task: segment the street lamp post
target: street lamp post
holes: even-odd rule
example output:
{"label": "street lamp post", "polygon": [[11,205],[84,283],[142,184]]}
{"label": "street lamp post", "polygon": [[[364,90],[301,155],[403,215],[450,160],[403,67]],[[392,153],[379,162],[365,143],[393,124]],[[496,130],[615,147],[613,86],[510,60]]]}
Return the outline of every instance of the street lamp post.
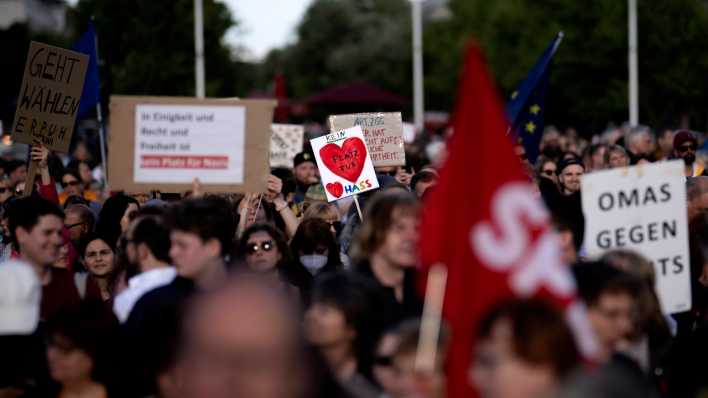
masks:
{"label": "street lamp post", "polygon": [[412,22],[413,44],[413,69],[414,107],[413,111],[414,115],[414,123],[416,132],[422,131],[424,122],[423,83],[422,37],[422,15],[421,8],[423,0],[410,0],[412,8]]}

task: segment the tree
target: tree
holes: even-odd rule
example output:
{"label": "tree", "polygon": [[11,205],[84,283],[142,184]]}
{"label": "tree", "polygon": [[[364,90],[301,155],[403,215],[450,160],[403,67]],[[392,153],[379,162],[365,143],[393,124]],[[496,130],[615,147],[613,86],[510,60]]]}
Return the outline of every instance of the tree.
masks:
{"label": "tree", "polygon": [[[565,37],[555,58],[547,102],[547,123],[577,127],[586,134],[599,133],[609,122],[622,123],[627,119],[627,17],[626,2],[613,0],[595,0],[592,4],[570,0],[500,0],[493,2],[482,0],[450,0],[453,19],[429,25],[425,31],[426,95],[431,106],[450,106],[450,93],[454,92],[464,43],[471,35],[478,39],[485,51],[502,93],[507,97],[525,76],[545,47],[559,30],[565,31]],[[708,21],[703,0],[647,0],[639,2],[638,15],[640,121],[655,127],[676,126],[682,118],[696,125],[705,126],[708,101],[702,76],[708,65]]]}
{"label": "tree", "polygon": [[[93,15],[98,36],[100,58],[105,62],[104,92],[117,94],[191,96],[195,95],[194,64],[194,47],[193,0],[173,0],[166,6],[164,2],[133,0],[81,0],[71,15],[76,37],[85,29],[87,21]],[[251,77],[256,73],[249,65],[235,60],[231,49],[224,43],[223,36],[231,28],[237,25],[227,6],[214,0],[204,0],[204,28],[206,87],[207,96],[225,97],[245,94],[251,87]]]}

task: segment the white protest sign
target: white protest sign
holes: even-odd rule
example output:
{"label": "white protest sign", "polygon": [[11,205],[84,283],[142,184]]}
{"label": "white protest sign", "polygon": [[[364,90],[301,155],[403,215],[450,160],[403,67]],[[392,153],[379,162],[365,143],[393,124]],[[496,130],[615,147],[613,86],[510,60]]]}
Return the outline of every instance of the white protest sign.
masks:
{"label": "white protest sign", "polygon": [[656,289],[663,312],[667,314],[688,311],[691,306],[690,270],[685,181],[683,174],[683,161],[671,161],[591,173],[582,177],[582,205],[585,216],[585,246],[589,256],[594,257],[614,249],[634,250],[649,259],[654,266],[656,277]]}
{"label": "white protest sign", "polygon": [[332,201],[375,189],[379,187],[375,172],[364,138],[361,127],[357,126],[316,138],[311,140],[311,144],[325,189],[328,201]]}
{"label": "white protest sign", "polygon": [[277,124],[272,124],[271,129],[272,133],[270,143],[270,167],[281,167],[292,168],[294,158],[298,153],[302,151],[304,136],[304,127],[301,125]]}
{"label": "white protest sign", "polygon": [[410,123],[403,123],[402,126],[402,137],[404,141],[404,143],[412,143],[415,141],[416,135],[416,129],[414,124]]}
{"label": "white protest sign", "polygon": [[244,180],[244,143],[246,108],[242,106],[159,105],[151,104],[140,104],[136,106],[135,119],[134,182],[139,183],[190,183],[196,176],[204,184],[242,184]]}
{"label": "white protest sign", "polygon": [[338,115],[331,115],[328,120],[331,131],[338,131],[355,126],[360,126],[365,137],[367,148],[369,149],[372,162],[375,167],[386,166],[401,166],[405,165],[405,154],[403,138],[403,128],[401,112],[395,112],[393,113],[369,113]]}

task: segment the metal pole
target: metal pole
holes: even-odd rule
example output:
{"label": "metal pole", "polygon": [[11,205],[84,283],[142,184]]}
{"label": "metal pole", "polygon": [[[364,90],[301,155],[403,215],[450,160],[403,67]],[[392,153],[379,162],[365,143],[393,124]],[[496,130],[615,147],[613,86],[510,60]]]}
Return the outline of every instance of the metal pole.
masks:
{"label": "metal pole", "polygon": [[204,57],[203,21],[203,5],[202,0],[194,0],[195,24],[195,67],[196,89],[196,97],[200,98],[204,98],[205,94],[205,80]]}
{"label": "metal pole", "polygon": [[421,13],[422,0],[411,0],[412,10],[413,51],[413,66],[414,100],[414,121],[416,132],[422,132],[424,123],[423,74],[422,43],[422,11]]}
{"label": "metal pole", "polygon": [[629,121],[631,126],[636,126],[639,124],[638,91],[638,71],[637,48],[637,4],[636,0],[628,0],[628,29],[629,51],[628,56],[629,78]]}
{"label": "metal pole", "polygon": [[[99,139],[101,155],[102,175],[103,173],[104,188],[106,188],[110,185],[108,183],[107,164],[106,147],[104,125],[102,117],[101,103],[99,94],[99,100],[96,105],[97,119],[99,126]],[[100,62],[98,46],[98,37],[95,31],[94,40],[96,59],[96,64],[98,69]],[[99,73],[99,88],[100,86],[100,71]]]}

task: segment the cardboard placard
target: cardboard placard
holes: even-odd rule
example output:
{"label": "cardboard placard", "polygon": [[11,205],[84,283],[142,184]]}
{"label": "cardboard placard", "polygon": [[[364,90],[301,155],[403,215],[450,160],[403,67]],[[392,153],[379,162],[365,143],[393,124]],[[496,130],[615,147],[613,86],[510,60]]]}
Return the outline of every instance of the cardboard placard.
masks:
{"label": "cardboard placard", "polygon": [[293,168],[294,157],[303,150],[304,132],[304,126],[300,125],[280,124],[271,124],[270,157],[270,167],[278,167]]}
{"label": "cardboard placard", "polygon": [[34,41],[30,44],[12,130],[13,141],[32,145],[37,139],[52,151],[67,152],[70,143],[79,106],[89,59],[87,55]]}
{"label": "cardboard placard", "polygon": [[690,268],[685,180],[683,173],[684,164],[680,160],[591,173],[582,177],[582,205],[585,216],[585,246],[589,256],[594,257],[614,249],[626,249],[633,250],[648,258],[654,266],[656,278],[656,289],[663,312],[667,314],[688,311],[691,306]]}
{"label": "cardboard placard", "polygon": [[372,162],[375,167],[388,166],[401,166],[405,165],[405,154],[403,136],[403,128],[401,112],[394,112],[392,113],[369,113],[338,115],[333,115],[329,116],[328,121],[330,131],[338,131],[355,126],[360,126],[365,137],[367,146],[369,149]]}
{"label": "cardboard placard", "polygon": [[275,101],[267,100],[236,100],[202,99],[179,97],[146,97],[112,96],[110,104],[111,114],[111,133],[109,137],[109,176],[112,190],[123,190],[131,192],[143,192],[153,190],[168,192],[182,192],[191,190],[193,178],[200,178],[204,192],[265,192],[268,173],[269,137],[262,133],[270,128]]}
{"label": "cardboard placard", "polygon": [[374,168],[364,138],[361,127],[356,126],[339,131],[310,140],[325,191],[329,202],[375,189],[379,187]]}

